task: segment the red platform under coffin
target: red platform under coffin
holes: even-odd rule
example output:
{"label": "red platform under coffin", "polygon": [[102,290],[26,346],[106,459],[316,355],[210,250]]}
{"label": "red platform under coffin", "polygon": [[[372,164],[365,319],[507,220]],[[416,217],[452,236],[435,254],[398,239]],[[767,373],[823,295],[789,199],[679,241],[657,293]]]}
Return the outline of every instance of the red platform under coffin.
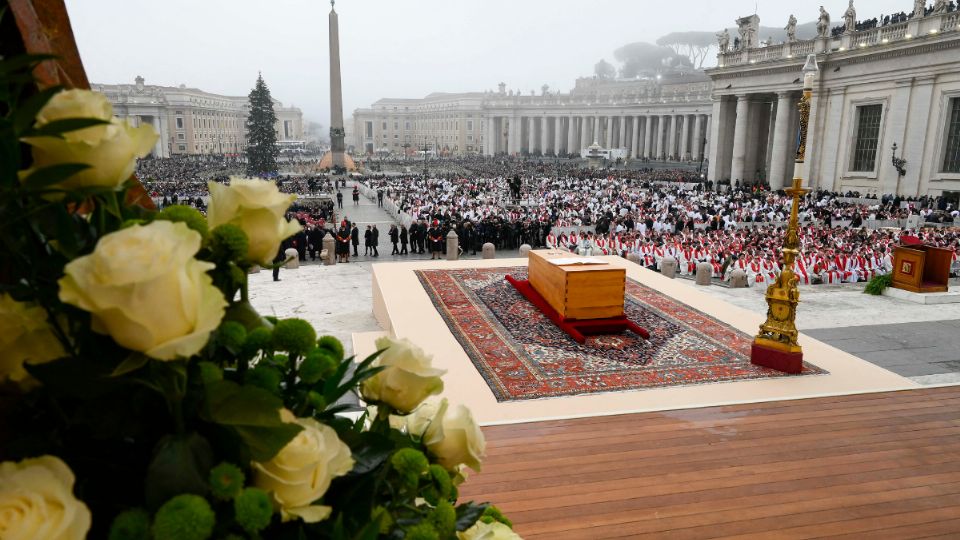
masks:
{"label": "red platform under coffin", "polygon": [[649,332],[644,328],[639,326],[624,316],[608,318],[579,320],[565,318],[549,305],[546,301],[530,284],[528,280],[518,280],[507,274],[505,279],[514,286],[516,290],[526,298],[555,324],[580,344],[585,343],[587,335],[614,334],[629,330],[645,339],[649,339]]}

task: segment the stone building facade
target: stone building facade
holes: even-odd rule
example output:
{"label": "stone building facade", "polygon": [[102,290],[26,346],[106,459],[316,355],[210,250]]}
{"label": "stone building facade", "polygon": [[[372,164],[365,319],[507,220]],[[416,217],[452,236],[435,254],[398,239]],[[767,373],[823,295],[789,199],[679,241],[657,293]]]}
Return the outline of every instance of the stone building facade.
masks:
{"label": "stone building facade", "polygon": [[[246,121],[249,109],[247,96],[223,96],[184,86],[172,87],[144,84],[144,78],[137,76],[134,84],[92,84],[92,89],[105,94],[112,104],[116,117],[125,118],[135,126],[145,123],[153,125],[160,135],[152,154],[156,157],[169,157],[177,155],[216,154],[240,154],[246,149]],[[295,107],[284,107],[281,102],[274,100],[274,108],[277,118],[276,129],[280,145],[300,143],[304,139],[302,111]]]}
{"label": "stone building facade", "polygon": [[[759,16],[736,19],[742,33],[731,48],[728,35],[719,38],[725,51],[718,55],[718,65],[701,73],[684,73],[643,80],[580,79],[569,93],[508,91],[502,83],[497,91],[460,94],[432,94],[423,99],[385,99],[354,113],[352,138],[347,141],[356,153],[383,152],[401,154],[426,147],[451,154],[518,155],[579,154],[593,142],[636,159],[707,161],[710,180],[768,181],[774,187],[786,186],[797,173],[810,185],[833,190],[920,195],[960,191],[960,13],[955,4],[939,0],[930,6],[919,0],[911,13],[875,21],[860,22],[849,9],[832,29],[827,15],[817,38],[797,41],[794,32],[784,43],[758,40]],[[794,171],[794,154],[799,126],[797,107],[801,92],[801,69],[808,54],[815,54],[820,67],[813,95],[805,171]],[[902,176],[893,163],[895,143],[897,159],[907,159]]]}
{"label": "stone building facade", "polygon": [[370,108],[356,110],[353,115],[354,137],[348,143],[358,153],[409,153],[421,150],[457,155],[481,154],[486,155],[504,154],[547,155],[579,154],[594,141],[609,149],[621,149],[631,156],[699,160],[704,151],[711,109],[709,79],[696,71],[659,78],[626,80],[587,78],[579,79],[570,93],[551,92],[544,86],[539,94],[508,90],[502,82],[497,91],[455,94],[432,94],[422,99],[381,99]]}
{"label": "stone building facade", "polygon": [[[813,39],[727,51],[718,55],[718,67],[706,70],[713,83],[713,130],[710,149],[710,179],[749,182],[765,178],[774,188],[787,185],[796,173],[809,185],[831,190],[920,195],[960,191],[960,11],[923,12],[918,4],[918,11],[906,20],[866,27],[841,20],[845,27]],[[807,157],[803,172],[793,170],[798,126],[797,104],[801,93],[802,68],[809,53],[816,55],[819,69],[812,97]],[[903,176],[893,162],[894,150],[897,158],[906,159]]]}

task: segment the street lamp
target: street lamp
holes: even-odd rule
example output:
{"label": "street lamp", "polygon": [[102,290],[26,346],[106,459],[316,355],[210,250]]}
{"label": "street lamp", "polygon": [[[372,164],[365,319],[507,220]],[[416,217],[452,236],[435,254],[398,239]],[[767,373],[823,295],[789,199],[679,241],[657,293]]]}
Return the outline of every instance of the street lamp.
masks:
{"label": "street lamp", "polygon": [[894,167],[897,171],[900,177],[905,176],[906,172],[906,168],[907,160],[901,158],[897,158],[896,154],[898,147],[895,141],[892,146],[892,163]]}

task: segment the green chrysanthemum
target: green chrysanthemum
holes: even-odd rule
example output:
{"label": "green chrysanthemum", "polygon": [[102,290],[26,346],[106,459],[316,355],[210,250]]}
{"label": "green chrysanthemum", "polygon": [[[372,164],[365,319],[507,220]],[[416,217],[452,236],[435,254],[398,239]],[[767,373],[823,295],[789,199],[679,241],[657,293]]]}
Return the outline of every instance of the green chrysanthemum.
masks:
{"label": "green chrysanthemum", "polygon": [[339,361],[335,359],[330,351],[324,348],[318,347],[308,352],[306,356],[299,366],[298,374],[301,380],[308,384],[312,384],[332,374],[339,365]]}
{"label": "green chrysanthemum", "polygon": [[149,540],[150,536],[150,517],[148,513],[141,509],[133,509],[125,511],[117,516],[112,523],[110,529],[108,536],[108,540]]}
{"label": "green chrysanthemum", "polygon": [[423,453],[413,448],[403,448],[394,453],[391,459],[391,464],[401,475],[408,476],[418,477],[427,471],[429,466],[429,461]]}
{"label": "green chrysanthemum", "polygon": [[439,540],[440,537],[437,531],[431,523],[424,521],[413,526],[407,529],[405,539],[408,540]]}
{"label": "green chrysanthemum", "polygon": [[241,492],[234,502],[235,519],[242,528],[249,533],[256,533],[266,528],[270,523],[273,512],[273,507],[269,496],[266,491],[258,488],[248,487]]}
{"label": "green chrysanthemum", "polygon": [[272,341],[272,333],[270,329],[262,327],[258,327],[248,333],[242,349],[244,357],[251,358],[262,350],[269,349]]}
{"label": "green chrysanthemum", "polygon": [[224,462],[211,469],[209,479],[212,494],[218,499],[223,500],[229,500],[235,498],[243,488],[245,477],[241,469],[230,463]]}
{"label": "green chrysanthemum", "polygon": [[456,524],[456,511],[453,505],[447,501],[439,501],[431,515],[430,520],[438,532],[439,536],[443,538],[448,538],[452,536],[455,530]]}
{"label": "green chrysanthemum", "polygon": [[205,216],[195,208],[183,205],[173,205],[165,208],[158,213],[155,219],[176,222],[181,222],[187,225],[187,227],[199,233],[201,237],[206,238],[208,234],[208,225]]}
{"label": "green chrysanthemum", "polygon": [[343,360],[344,356],[344,348],[340,340],[333,336],[325,335],[320,338],[317,342],[318,347],[328,350],[338,362]]}
{"label": "green chrysanthemum", "polygon": [[226,321],[220,324],[218,331],[218,336],[220,341],[224,347],[231,351],[240,351],[245,343],[247,336],[246,330],[241,323],[233,321]]}
{"label": "green chrysanthemum", "polygon": [[480,519],[484,523],[500,522],[512,528],[513,524],[496,506],[490,505],[485,510]]}
{"label": "green chrysanthemum", "polygon": [[230,224],[222,224],[213,229],[210,234],[209,243],[209,247],[214,257],[219,260],[225,260],[242,261],[245,259],[249,245],[248,237],[240,227]]}
{"label": "green chrysanthemum", "polygon": [[261,388],[275,394],[279,393],[280,389],[279,386],[282,379],[282,374],[276,368],[261,363],[245,373],[244,382]]}
{"label": "green chrysanthemum", "polygon": [[191,494],[181,494],[169,500],[157,511],[152,528],[154,540],[206,540],[212,535],[216,520],[215,515],[208,502],[200,496]]}
{"label": "green chrysanthemum", "polygon": [[287,351],[292,355],[303,355],[313,348],[316,337],[316,332],[308,322],[301,319],[292,318],[280,320],[275,325],[272,338],[272,342],[275,350]]}

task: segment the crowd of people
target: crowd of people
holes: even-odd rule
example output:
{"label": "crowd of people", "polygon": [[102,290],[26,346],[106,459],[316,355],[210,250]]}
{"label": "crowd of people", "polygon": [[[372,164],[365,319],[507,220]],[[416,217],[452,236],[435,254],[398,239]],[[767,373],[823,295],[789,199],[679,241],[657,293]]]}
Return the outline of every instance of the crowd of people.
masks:
{"label": "crowd of people", "polygon": [[[726,186],[720,191],[688,170],[644,169],[597,172],[564,164],[543,165],[533,161],[488,160],[470,165],[471,174],[406,175],[368,178],[364,182],[373,193],[385,193],[400,217],[418,228],[433,222],[443,234],[456,229],[462,250],[473,252],[488,241],[500,249],[516,249],[521,245],[563,248],[585,254],[636,255],[645,266],[658,270],[664,257],[676,258],[681,274],[692,274],[700,262],[712,263],[716,278],[729,279],[732,270],[743,269],[752,283],[767,283],[779,273],[779,252],[793,199],[782,191],[773,191],[763,186]],[[904,198],[899,196],[863,197],[857,192],[835,193],[820,190],[803,197],[799,209],[803,255],[794,269],[805,283],[835,283],[863,281],[890,270],[892,247],[899,241],[900,229],[878,228],[882,224],[904,224],[908,220],[925,224],[951,223],[960,217],[956,205],[941,197]],[[932,244],[958,250],[960,235],[955,228],[922,229],[922,239]]]}
{"label": "crowd of people", "polygon": [[[772,281],[780,270],[779,252],[793,199],[784,192],[761,185],[713,185],[692,169],[649,168],[593,170],[582,167],[577,161],[472,157],[446,160],[430,174],[404,172],[361,177],[367,196],[394,212],[399,222],[386,233],[394,255],[430,253],[434,258],[444,255],[448,231],[456,231],[462,251],[474,255],[488,242],[500,250],[515,250],[524,245],[561,248],[585,254],[633,255],[646,267],[659,271],[664,257],[674,257],[681,274],[693,274],[699,262],[711,263],[716,278],[728,280],[733,269],[742,269],[753,284]],[[911,232],[926,242],[958,251],[960,233],[949,225],[960,218],[956,203],[942,197],[862,196],[856,192],[838,193],[819,190],[804,196],[799,205],[802,253],[794,269],[804,283],[836,283],[862,281],[890,270],[892,249],[906,225],[928,224],[938,226]],[[275,178],[282,191],[305,195],[321,193],[330,194],[329,202],[320,206],[295,204],[290,215],[304,224],[304,230],[288,242],[303,258],[317,258],[326,234],[335,236],[336,254],[344,263],[357,256],[362,241],[367,256],[379,257],[380,231],[371,226],[365,232],[347,219],[336,218],[333,200],[342,208],[342,195],[326,176],[286,173]],[[203,208],[208,180],[229,181],[220,161],[145,160],[139,170],[149,192],[167,205],[185,201]],[[356,205],[360,190],[346,188]]]}

